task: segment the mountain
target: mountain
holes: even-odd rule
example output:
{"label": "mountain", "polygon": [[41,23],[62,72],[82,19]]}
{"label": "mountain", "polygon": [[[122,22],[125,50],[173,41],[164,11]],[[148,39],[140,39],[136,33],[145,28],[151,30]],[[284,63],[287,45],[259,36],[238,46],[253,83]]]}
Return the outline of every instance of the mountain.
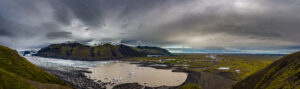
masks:
{"label": "mountain", "polygon": [[136,49],[138,51],[145,54],[149,54],[164,55],[168,55],[171,53],[169,52],[165,49],[164,49],[157,47],[142,46],[137,46]]}
{"label": "mountain", "polygon": [[300,52],[296,52],[288,55],[276,61],[264,69],[250,76],[244,80],[235,84],[232,88],[235,89],[300,89]]}
{"label": "mountain", "polygon": [[149,47],[145,46],[145,47],[140,46],[136,47],[132,47],[121,44],[122,45],[116,45],[106,44],[95,46],[88,46],[78,43],[64,43],[60,44],[54,44],[47,47],[43,48],[34,55],[44,57],[61,58],[65,59],[84,60],[97,60],[114,59],[130,57],[143,57],[147,55],[169,55],[170,53],[166,50],[161,48],[155,47]]}
{"label": "mountain", "polygon": [[61,80],[50,74],[46,72],[40,68],[31,63],[24,58],[18,55],[17,51],[11,49],[0,45],[0,81],[0,89],[37,89],[35,88],[42,89],[71,89],[68,85]]}

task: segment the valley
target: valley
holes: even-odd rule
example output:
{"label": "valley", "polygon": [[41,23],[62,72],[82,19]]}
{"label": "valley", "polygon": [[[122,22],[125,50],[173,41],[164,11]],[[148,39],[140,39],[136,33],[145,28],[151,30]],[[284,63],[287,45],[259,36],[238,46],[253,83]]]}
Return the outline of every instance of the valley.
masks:
{"label": "valley", "polygon": [[[262,55],[240,54],[173,54],[175,55],[156,57],[135,57],[123,59],[118,61],[114,60],[108,61],[87,61],[71,60],[59,59],[47,58],[31,56],[25,56],[28,60],[37,65],[41,67],[47,71],[70,83],[79,89],[84,89],[84,87],[90,87],[95,89],[100,88],[105,88],[122,89],[126,88],[137,89],[141,89],[145,87],[150,88],[169,89],[173,89],[184,87],[192,87],[192,85],[198,87],[205,89],[220,89],[221,86],[224,89],[229,89],[235,83],[242,80],[252,74],[262,69],[273,62],[282,57],[282,55]],[[158,71],[156,72],[150,68],[154,68],[157,70],[170,70],[175,73],[186,73],[185,78],[175,77],[170,77],[176,81],[182,80],[181,82],[174,85],[168,85],[169,82],[164,83],[167,77],[159,78],[165,75],[158,76],[161,74],[154,76]],[[152,86],[150,82],[155,83],[154,81],[150,81],[148,85],[145,81],[141,80],[139,79],[150,78],[161,79],[158,84],[163,84],[161,85],[153,85]],[[149,74],[153,76],[147,76],[139,73],[144,73],[149,70]],[[81,79],[71,78],[71,76],[81,76]],[[83,81],[81,82],[73,82],[71,81]],[[136,76],[132,78],[128,78],[131,76]],[[137,78],[140,82],[136,81]],[[134,66],[131,68],[128,66]],[[222,69],[223,66],[226,69]],[[139,71],[145,71],[143,72],[137,72]],[[149,67],[151,70],[150,72]],[[75,75],[68,75],[73,74]]]}

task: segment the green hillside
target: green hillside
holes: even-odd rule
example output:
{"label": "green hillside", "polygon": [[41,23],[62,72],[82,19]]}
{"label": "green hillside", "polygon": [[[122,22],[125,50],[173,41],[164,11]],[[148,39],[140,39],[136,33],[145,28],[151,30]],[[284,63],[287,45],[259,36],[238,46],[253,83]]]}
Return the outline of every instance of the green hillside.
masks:
{"label": "green hillside", "polygon": [[116,45],[106,44],[95,46],[88,46],[78,43],[63,43],[61,44],[54,44],[47,47],[41,49],[36,55],[37,56],[47,57],[58,58],[68,59],[83,60],[96,60],[115,59],[119,58],[136,57],[142,57],[151,54],[165,55],[169,55],[170,53],[166,50],[161,48],[155,47],[132,47],[124,45]]}
{"label": "green hillside", "polygon": [[[57,87],[58,86],[61,88],[68,88],[66,84],[61,80],[50,74],[46,72],[40,68],[31,63],[24,58],[18,55],[17,51],[11,49],[3,46],[0,46],[0,81],[0,89],[28,89],[40,87],[43,87],[43,85],[47,85],[48,86],[43,88],[51,87],[51,83],[52,84]],[[40,86],[36,86],[37,83]],[[32,84],[33,82],[36,84]],[[50,83],[50,87],[49,85]]]}
{"label": "green hillside", "polygon": [[235,89],[300,89],[300,52],[298,52],[285,56],[282,58],[276,61],[264,69],[250,76],[244,80],[235,84],[232,88]]}

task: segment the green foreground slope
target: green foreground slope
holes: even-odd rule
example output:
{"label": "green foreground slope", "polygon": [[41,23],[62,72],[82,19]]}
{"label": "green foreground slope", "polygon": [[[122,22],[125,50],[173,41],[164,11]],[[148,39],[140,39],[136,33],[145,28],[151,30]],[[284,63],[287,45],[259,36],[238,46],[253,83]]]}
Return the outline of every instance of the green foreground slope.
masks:
{"label": "green foreground slope", "polygon": [[60,86],[68,86],[63,81],[50,74],[46,72],[40,68],[31,63],[24,58],[18,55],[17,51],[11,49],[0,45],[0,81],[0,89],[21,89],[19,88],[25,89],[23,88],[28,89],[35,88],[35,86],[27,82],[30,81],[41,83],[41,87],[42,85],[43,84],[56,84]]}
{"label": "green foreground slope", "polygon": [[282,58],[276,61],[264,69],[250,76],[244,80],[235,84],[232,88],[235,89],[300,89],[300,52],[298,52],[285,56]]}
{"label": "green foreground slope", "polygon": [[19,89],[23,88],[28,89],[34,89],[34,87],[25,82],[21,77],[19,77],[12,73],[6,71],[2,69],[0,69],[0,81],[1,79],[0,85],[0,89]]}

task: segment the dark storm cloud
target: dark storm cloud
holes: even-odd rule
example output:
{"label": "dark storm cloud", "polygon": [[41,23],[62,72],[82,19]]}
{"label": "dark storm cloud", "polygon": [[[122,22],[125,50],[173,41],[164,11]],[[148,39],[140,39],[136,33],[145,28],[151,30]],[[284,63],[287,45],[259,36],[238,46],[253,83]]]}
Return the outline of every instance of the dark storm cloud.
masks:
{"label": "dark storm cloud", "polygon": [[0,0],[0,41],[10,44],[17,44],[10,46],[15,48],[38,47],[48,44],[69,41],[77,41],[91,45],[104,42],[110,42],[132,44],[156,45],[159,46],[183,45],[195,48],[240,48],[245,47],[254,49],[257,48],[261,49],[267,46],[282,48],[298,47],[300,43],[300,29],[300,0],[207,0],[42,0],[44,1],[36,0]]}
{"label": "dark storm cloud", "polygon": [[[129,18],[131,17],[129,16],[134,16],[140,12],[143,12],[153,8],[154,7],[160,4],[166,2],[163,0],[156,0],[152,1],[146,0],[125,0],[119,1],[121,0],[91,0],[87,1],[81,0],[51,0],[50,2],[52,7],[54,8],[54,18],[60,22],[64,23],[65,24],[70,24],[70,23],[74,17],[84,22],[86,25],[93,26],[105,25],[105,20],[110,18],[105,18],[104,16],[106,15],[117,14],[119,20],[123,20],[125,18]],[[130,18],[132,19],[134,19],[135,18]]]}
{"label": "dark storm cloud", "polygon": [[51,4],[55,9],[54,8],[55,16],[56,20],[58,20],[66,24],[69,24],[72,18],[71,18],[73,14],[76,18],[77,18],[84,22],[84,23],[88,25],[95,26],[101,25],[101,23],[103,20],[101,11],[99,10],[100,8],[100,1],[98,0],[82,1],[84,0],[51,0],[52,3]]}
{"label": "dark storm cloud", "polygon": [[0,27],[0,36],[7,37],[13,36],[13,33],[8,30],[7,30],[6,26],[8,25],[6,21],[1,15],[0,13],[0,22],[1,20]]}
{"label": "dark storm cloud", "polygon": [[66,38],[70,38],[72,33],[68,32],[50,32],[52,33],[47,33],[46,36],[48,39],[55,39]]}
{"label": "dark storm cloud", "polygon": [[8,30],[2,29],[0,27],[0,38],[2,36],[9,37],[14,36],[13,33],[6,31]]}

